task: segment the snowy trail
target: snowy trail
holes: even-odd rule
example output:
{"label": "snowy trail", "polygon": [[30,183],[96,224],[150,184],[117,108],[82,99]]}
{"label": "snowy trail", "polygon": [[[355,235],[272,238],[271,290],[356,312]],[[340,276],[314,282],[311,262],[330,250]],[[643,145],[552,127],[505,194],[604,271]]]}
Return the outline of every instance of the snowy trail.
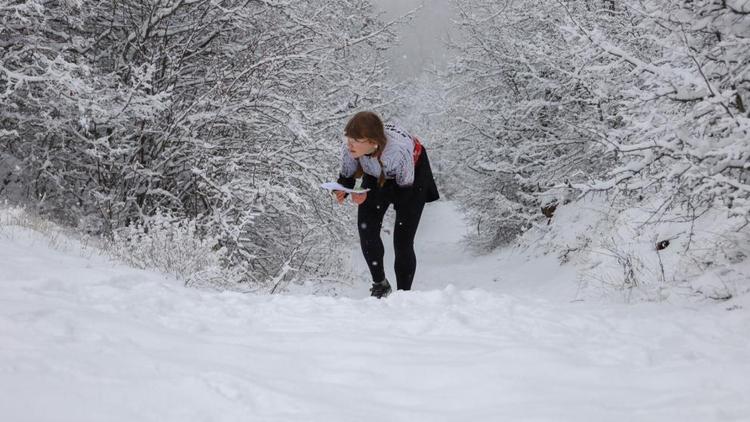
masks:
{"label": "snowy trail", "polygon": [[[501,281],[493,281],[497,258],[472,259],[460,252],[460,246],[424,233],[422,254],[430,249],[445,254],[423,260],[443,267],[424,265],[422,290],[395,293],[384,301],[358,296],[339,298],[293,295],[259,296],[184,289],[180,284],[155,274],[50,249],[40,237],[25,231],[5,229],[0,239],[0,419],[4,421],[422,421],[750,421],[747,393],[750,382],[750,318],[745,307],[728,312],[725,306],[694,305],[573,303],[547,282],[525,291],[518,286],[519,268],[506,268]],[[446,287],[446,280],[473,279]],[[433,217],[446,218],[447,207]],[[540,274],[550,262],[538,264]]]}
{"label": "snowy trail", "polygon": [[[530,266],[525,256],[514,256],[518,251],[506,250],[498,254],[475,256],[467,252],[461,240],[469,229],[462,220],[462,216],[453,203],[446,201],[440,201],[426,205],[415,239],[415,250],[418,265],[412,288],[417,291],[441,290],[451,285],[461,290],[479,288],[494,291],[511,292],[526,296],[552,297],[564,301],[575,300],[577,285],[572,280],[576,277],[574,268],[561,268],[554,257],[538,258]],[[343,289],[342,294],[360,298],[368,295],[370,275],[359,247],[355,245],[351,255],[352,266],[358,269],[359,278],[350,289]],[[395,219],[395,212],[390,208],[384,219],[382,238],[385,249],[384,265],[387,278],[395,285],[392,225]]]}

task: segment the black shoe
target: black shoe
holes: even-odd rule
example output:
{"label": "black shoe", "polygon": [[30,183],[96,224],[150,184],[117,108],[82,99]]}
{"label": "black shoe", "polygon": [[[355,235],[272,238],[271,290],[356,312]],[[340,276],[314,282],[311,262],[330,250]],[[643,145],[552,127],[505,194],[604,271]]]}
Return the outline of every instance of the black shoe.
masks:
{"label": "black shoe", "polygon": [[386,278],[384,280],[378,283],[374,282],[370,290],[371,296],[375,297],[379,299],[388,296],[392,290],[390,285]]}

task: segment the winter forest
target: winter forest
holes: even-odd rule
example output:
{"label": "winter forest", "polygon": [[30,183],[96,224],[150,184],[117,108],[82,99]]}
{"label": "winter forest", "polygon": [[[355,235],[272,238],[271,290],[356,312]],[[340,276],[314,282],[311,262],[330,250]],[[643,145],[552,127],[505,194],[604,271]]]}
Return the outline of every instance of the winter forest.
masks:
{"label": "winter forest", "polygon": [[[540,8],[535,2],[456,1],[459,36],[450,46],[458,57],[445,72],[398,84],[390,83],[384,53],[394,41],[394,27],[409,20],[382,22],[367,1],[292,2],[140,1],[129,2],[43,1],[4,1],[2,5],[1,129],[2,195],[81,232],[110,238],[134,261],[152,259],[149,248],[177,237],[192,267],[179,270],[192,281],[231,287],[241,282],[266,290],[274,280],[332,276],[338,269],[339,245],[351,226],[316,187],[337,172],[342,125],[355,110],[372,109],[407,122],[433,144],[441,187],[464,208],[475,227],[470,244],[487,251],[512,242],[531,227],[544,231],[557,206],[599,197],[614,211],[601,224],[607,237],[614,228],[638,222],[634,230],[656,244],[667,242],[688,268],[674,262],[657,283],[682,282],[713,268],[728,270],[750,250],[750,139],[748,135],[750,92],[750,4],[744,1],[559,1]],[[608,239],[619,258],[633,265],[642,257],[616,240]],[[580,253],[603,240],[582,232],[568,251]],[[635,271],[621,280],[625,287],[648,281]],[[660,231],[664,221],[680,227],[679,234]],[[705,221],[717,225],[710,234],[695,231]]]}
{"label": "winter forest", "polygon": [[[394,50],[409,40],[405,32],[429,10],[429,0],[403,13],[387,14],[369,0],[0,0],[0,233],[1,245],[0,300],[0,358],[0,373],[15,374],[30,391],[0,380],[0,420],[232,420],[255,415],[249,420],[611,420],[748,420],[750,409],[740,394],[749,387],[750,281],[750,0],[449,0],[451,30],[433,41],[449,54],[443,65],[427,65],[411,75],[399,74]],[[176,366],[163,369],[181,380],[178,392],[159,402],[163,389],[153,382],[139,396],[127,389],[140,410],[106,398],[87,413],[70,405],[97,390],[84,382],[76,399],[65,398],[63,375],[45,384],[46,405],[32,412],[12,395],[30,398],[43,369],[19,356],[50,345],[80,339],[83,351],[115,349],[144,334],[131,326],[121,345],[97,313],[111,308],[146,325],[155,320],[167,329],[208,330],[213,336],[258,336],[248,349],[207,349],[194,354],[252,361],[245,353],[257,344],[275,348],[277,335],[303,320],[330,336],[310,340],[308,355],[324,355],[327,343],[351,352],[343,359],[319,362],[315,373],[299,362],[289,368],[280,362],[296,360],[292,345],[260,356],[267,369],[233,368],[250,379],[288,375],[267,388],[209,374],[211,361],[199,359],[206,371],[190,382]],[[417,134],[428,150],[442,200],[426,206],[417,242],[419,263],[413,292],[399,292],[383,301],[364,300],[369,281],[358,246],[356,204],[339,205],[320,185],[339,176],[344,126],[353,114],[369,109]],[[404,354],[420,351],[425,369],[446,364],[432,359],[433,336],[527,332],[526,382],[508,372],[482,370],[517,357],[488,339],[485,353],[455,347],[447,371],[419,377],[422,389],[382,395],[362,408],[344,403],[363,400],[335,381],[362,376],[357,348],[334,333]],[[143,291],[119,281],[83,285],[54,280],[30,287],[20,281],[52,277],[61,244],[69,244],[160,280]],[[556,390],[545,376],[545,364],[558,373],[561,390],[581,379],[613,378],[640,407],[589,407],[584,387],[568,389],[550,403]],[[66,327],[41,322],[27,295],[32,289],[43,302],[49,294],[92,306],[81,318],[99,325],[79,327],[68,310]],[[582,376],[544,346],[580,349],[601,369]],[[44,261],[36,240],[25,256],[17,242],[38,232],[53,246]],[[386,385],[408,386],[412,377],[392,378],[412,364],[392,360]],[[69,373],[90,373],[73,357],[75,348],[56,351]],[[169,332],[167,349],[184,352],[197,343]],[[420,344],[377,343],[389,328]],[[193,413],[161,410],[199,394]],[[113,374],[103,356],[97,370],[137,385],[124,368]],[[384,387],[374,375],[361,383],[363,396]],[[294,371],[332,382],[322,387],[291,376]],[[295,406],[282,392],[292,384],[304,391]],[[676,380],[668,363],[698,369]],[[461,363],[478,356],[477,373],[463,372]],[[466,405],[430,395],[429,384]],[[653,379],[640,371],[640,359],[657,368]],[[255,333],[240,330],[246,320],[265,327]],[[664,398],[671,380],[678,386],[673,403]],[[535,307],[540,297],[560,299],[549,307]],[[636,336],[645,349],[633,345],[608,353]],[[50,333],[25,341],[29,327]],[[461,266],[447,268],[447,261],[461,253]],[[600,392],[599,404],[621,394]],[[392,235],[393,222],[385,218],[384,236]],[[455,223],[455,244],[444,243]],[[457,394],[448,380],[466,384]],[[377,322],[381,311],[395,320]],[[331,321],[307,319],[330,313]],[[328,408],[327,392],[339,398]],[[132,362],[132,373],[146,370]],[[34,267],[43,275],[25,276]]]}

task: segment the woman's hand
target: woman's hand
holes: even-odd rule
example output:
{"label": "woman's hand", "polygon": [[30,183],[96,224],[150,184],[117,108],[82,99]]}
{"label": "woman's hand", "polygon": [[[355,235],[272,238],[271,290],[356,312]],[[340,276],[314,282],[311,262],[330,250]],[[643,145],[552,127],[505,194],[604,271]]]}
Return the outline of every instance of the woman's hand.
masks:
{"label": "woman's hand", "polygon": [[362,192],[364,193],[353,193],[351,194],[352,198],[352,201],[358,205],[360,205],[365,201],[367,196],[367,192]]}
{"label": "woman's hand", "polygon": [[343,204],[344,201],[346,196],[346,193],[342,191],[334,191],[334,195],[336,199],[339,204]]}

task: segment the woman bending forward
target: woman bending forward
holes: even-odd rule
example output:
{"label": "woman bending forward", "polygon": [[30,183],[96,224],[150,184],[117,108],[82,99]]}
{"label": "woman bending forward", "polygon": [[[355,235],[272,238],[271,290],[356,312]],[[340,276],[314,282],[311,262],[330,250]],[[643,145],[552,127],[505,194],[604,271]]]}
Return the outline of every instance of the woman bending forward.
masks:
{"label": "woman bending forward", "polygon": [[[365,111],[356,114],[350,119],[345,128],[346,141],[342,149],[342,168],[338,181],[343,187],[354,188],[356,178],[362,177],[362,188],[370,188],[369,192],[352,195],[352,201],[358,205],[358,225],[361,248],[372,277],[371,295],[379,298],[387,296],[391,291],[391,286],[386,278],[383,265],[384,249],[380,234],[383,218],[389,205],[393,204],[396,214],[394,233],[395,272],[398,290],[410,290],[416,267],[416,259],[414,251],[414,239],[425,203],[437,200],[439,196],[425,149],[417,139],[395,124],[384,124],[376,113]],[[347,194],[341,191],[335,191],[337,201],[342,204]]]}

